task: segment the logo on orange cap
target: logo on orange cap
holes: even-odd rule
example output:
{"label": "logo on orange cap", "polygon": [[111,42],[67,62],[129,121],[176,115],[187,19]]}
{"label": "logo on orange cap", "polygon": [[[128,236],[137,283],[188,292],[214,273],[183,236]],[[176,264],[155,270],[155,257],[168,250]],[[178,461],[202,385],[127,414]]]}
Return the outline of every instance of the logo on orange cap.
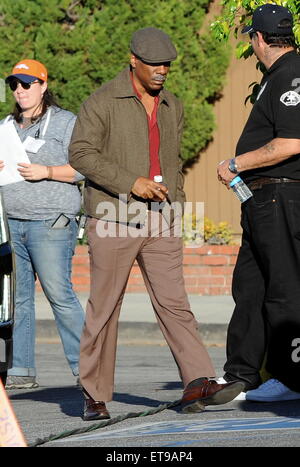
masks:
{"label": "logo on orange cap", "polygon": [[30,82],[36,79],[39,79],[43,81],[47,81],[48,74],[46,68],[43,64],[38,61],[30,59],[26,59],[17,63],[14,67],[11,74],[5,80],[9,80],[10,78],[15,77],[25,82]]}

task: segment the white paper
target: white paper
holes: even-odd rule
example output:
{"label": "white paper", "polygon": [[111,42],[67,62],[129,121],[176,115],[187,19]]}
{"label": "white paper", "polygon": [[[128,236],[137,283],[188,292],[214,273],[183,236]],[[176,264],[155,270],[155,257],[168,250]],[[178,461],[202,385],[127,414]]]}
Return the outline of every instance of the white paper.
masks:
{"label": "white paper", "polygon": [[15,128],[12,120],[11,120],[0,125],[0,160],[4,161],[4,167],[2,171],[0,171],[0,186],[1,186],[22,181],[24,181],[24,179],[20,174],[17,169],[18,167],[17,163],[26,163],[30,164],[30,161],[25,150],[21,141]]}

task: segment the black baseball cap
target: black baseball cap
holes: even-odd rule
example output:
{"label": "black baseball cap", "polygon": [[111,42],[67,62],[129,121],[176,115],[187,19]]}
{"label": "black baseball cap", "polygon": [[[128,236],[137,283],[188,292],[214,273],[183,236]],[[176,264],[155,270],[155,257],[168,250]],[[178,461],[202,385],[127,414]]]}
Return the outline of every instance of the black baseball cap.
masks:
{"label": "black baseball cap", "polygon": [[276,34],[284,35],[288,35],[293,34],[293,17],[290,11],[286,8],[279,5],[272,4],[268,3],[256,8],[253,14],[252,20],[252,24],[247,26],[242,29],[243,34],[257,31]]}
{"label": "black baseball cap", "polygon": [[137,31],[133,34],[130,46],[131,52],[137,57],[143,61],[150,64],[153,63],[160,63],[169,62],[175,60],[177,56],[177,51],[170,38],[164,31],[153,27],[147,27]]}

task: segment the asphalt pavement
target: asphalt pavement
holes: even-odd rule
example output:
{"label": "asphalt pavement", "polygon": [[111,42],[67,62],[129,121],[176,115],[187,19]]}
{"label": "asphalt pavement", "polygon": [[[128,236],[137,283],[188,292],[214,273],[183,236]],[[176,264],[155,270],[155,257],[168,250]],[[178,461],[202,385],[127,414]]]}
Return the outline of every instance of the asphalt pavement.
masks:
{"label": "asphalt pavement", "polygon": [[[76,381],[67,365],[61,344],[53,332],[53,317],[40,295],[37,301],[38,336],[36,349],[38,381],[40,385],[37,389],[7,391],[22,431],[29,445],[43,447],[101,447],[97,457],[104,462],[124,462],[136,464],[155,462],[180,462],[189,464],[200,461],[200,447],[300,447],[300,401],[269,403],[258,403],[243,401],[233,401],[225,405],[207,407],[204,412],[197,414],[183,414],[178,403],[182,394],[182,387],[176,366],[170,351],[153,326],[156,325],[148,298],[142,294],[127,294],[121,314],[114,397],[108,406],[112,418],[105,427],[106,422],[84,422],[82,418],[83,400],[81,392],[75,385]],[[200,325],[200,331],[205,342],[216,369],[216,376],[222,376],[225,359],[225,345],[226,329],[233,305],[231,297],[195,297],[191,296],[192,308]],[[86,296],[81,295],[80,299],[85,305]],[[55,441],[50,435],[56,435]]]}
{"label": "asphalt pavement", "polygon": [[[104,422],[86,422],[82,421],[83,399],[80,390],[75,387],[75,380],[70,371],[64,358],[61,343],[37,343],[37,367],[39,388],[30,390],[18,390],[8,391],[15,413],[28,444],[35,445],[38,439],[49,441],[39,447],[97,447],[102,449],[97,454],[98,460],[108,461],[110,456],[124,454],[141,454],[140,463],[159,453],[190,453],[194,460],[201,461],[200,447],[300,447],[300,401],[262,404],[243,401],[234,401],[224,405],[207,407],[204,412],[196,414],[185,414],[180,411],[180,406],[163,408],[180,400],[182,393],[182,387],[175,363],[167,346],[163,345],[118,345],[114,400],[107,405],[114,423],[108,426],[100,427]],[[225,357],[225,350],[223,346],[209,346],[208,350],[214,363],[217,374],[221,375]],[[50,441],[50,435],[59,436],[55,441]],[[65,437],[70,432],[72,436]]]}

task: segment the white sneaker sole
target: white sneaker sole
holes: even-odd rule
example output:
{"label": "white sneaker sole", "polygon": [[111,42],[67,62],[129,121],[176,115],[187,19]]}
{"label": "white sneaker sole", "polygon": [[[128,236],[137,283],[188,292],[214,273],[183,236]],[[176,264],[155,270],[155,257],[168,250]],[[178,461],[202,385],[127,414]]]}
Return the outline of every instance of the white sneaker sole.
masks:
{"label": "white sneaker sole", "polygon": [[246,392],[241,392],[240,394],[236,396],[234,400],[237,401],[242,401],[246,400]]}

